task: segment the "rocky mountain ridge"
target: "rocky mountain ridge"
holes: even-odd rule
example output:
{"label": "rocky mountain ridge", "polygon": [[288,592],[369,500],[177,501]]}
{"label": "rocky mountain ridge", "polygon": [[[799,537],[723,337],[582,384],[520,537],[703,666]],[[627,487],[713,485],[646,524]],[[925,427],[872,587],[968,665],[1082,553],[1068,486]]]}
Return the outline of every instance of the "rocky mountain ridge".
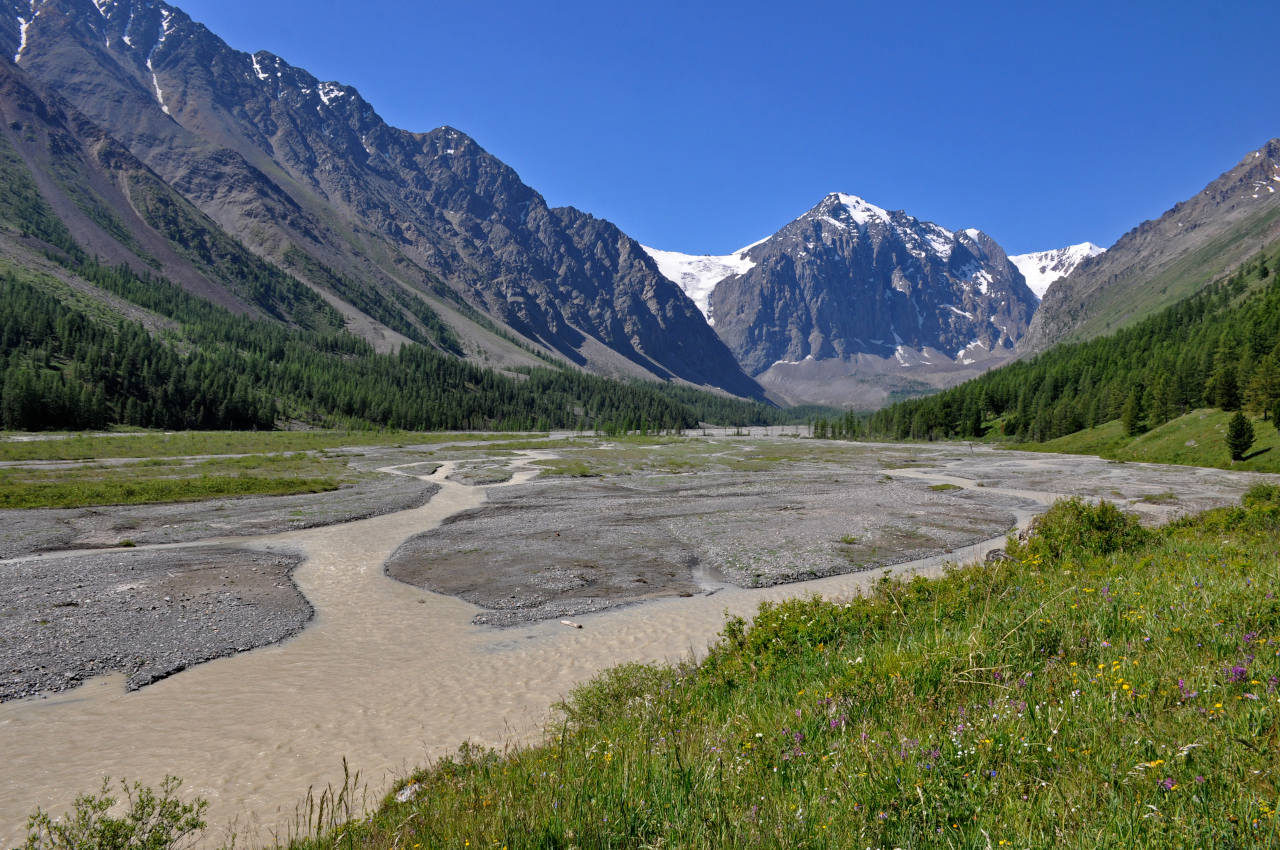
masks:
{"label": "rocky mountain ridge", "polygon": [[1237,267],[1260,248],[1280,237],[1280,139],[1273,139],[1259,149],[1249,152],[1235,167],[1221,175],[1195,196],[1174,206],[1157,219],[1145,221],[1124,235],[1104,253],[1086,260],[1049,289],[1019,349],[1022,354],[1033,354],[1059,342],[1086,339],[1112,332],[1188,296],[1227,271]]}
{"label": "rocky mountain ridge", "polygon": [[[372,307],[398,304],[402,291],[423,300],[457,331],[473,358],[521,362],[530,357],[492,333],[503,330],[525,344],[604,374],[672,379],[752,397],[761,395],[683,292],[661,275],[648,255],[614,225],[571,208],[552,208],[511,169],[458,130],[443,127],[424,134],[392,129],[353,88],[321,80],[271,54],[237,52],[180,10],[157,0],[10,0],[10,16],[0,16],[0,44],[36,82],[66,99],[235,239],[312,287],[341,309],[351,326],[387,338],[390,330]],[[359,285],[370,307],[359,305],[347,291]]]}

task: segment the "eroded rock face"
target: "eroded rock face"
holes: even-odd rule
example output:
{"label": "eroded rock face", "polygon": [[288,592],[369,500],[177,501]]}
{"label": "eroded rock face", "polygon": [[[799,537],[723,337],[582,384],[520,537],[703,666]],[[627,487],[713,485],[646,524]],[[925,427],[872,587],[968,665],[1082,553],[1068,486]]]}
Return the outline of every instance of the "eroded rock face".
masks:
{"label": "eroded rock face", "polygon": [[759,375],[777,363],[835,359],[851,360],[862,354],[890,358],[930,350],[941,353],[957,363],[1011,350],[1024,333],[1038,302],[1021,275],[994,240],[976,229],[954,232],[899,211],[889,212],[851,195],[834,194],[767,240],[743,253],[755,264],[746,272],[718,282],[709,300],[716,330],[751,375]]}
{"label": "eroded rock face", "polygon": [[0,46],[19,52],[19,66],[103,127],[210,218],[262,255],[279,261],[290,251],[302,251],[327,266],[383,289],[407,284],[425,291],[436,284],[550,351],[599,372],[679,379],[753,397],[762,394],[679,287],[664,279],[648,255],[614,225],[571,208],[551,208],[515,172],[460,131],[445,126],[421,135],[389,127],[355,89],[318,79],[272,54],[237,52],[179,9],[153,0],[45,0],[33,21],[19,8],[0,19]]}

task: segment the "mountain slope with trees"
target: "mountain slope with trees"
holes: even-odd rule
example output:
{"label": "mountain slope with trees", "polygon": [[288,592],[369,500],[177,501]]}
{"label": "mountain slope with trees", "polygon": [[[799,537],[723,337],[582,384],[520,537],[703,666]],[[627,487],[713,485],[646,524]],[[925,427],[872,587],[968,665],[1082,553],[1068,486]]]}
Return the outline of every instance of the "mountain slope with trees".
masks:
{"label": "mountain slope with trees", "polygon": [[[415,430],[593,428],[608,430],[679,429],[707,421],[748,424],[782,421],[786,416],[775,408],[674,385],[609,380],[571,368],[528,368],[504,374],[467,362],[434,345],[403,345],[396,353],[378,352],[371,343],[346,331],[340,314],[296,279],[242,249],[235,240],[208,227],[202,215],[159,187],[156,192],[195,256],[232,266],[244,292],[227,306],[203,298],[151,271],[138,272],[126,262],[108,266],[84,249],[42,193],[40,183],[49,175],[31,170],[7,136],[0,134],[0,243],[7,257],[0,261],[0,428],[21,430],[101,428],[113,424],[166,428],[271,428],[281,421]],[[140,166],[131,176],[145,181],[148,172]]]}
{"label": "mountain slope with trees", "polygon": [[[552,208],[510,168],[463,133],[447,126],[416,134],[388,126],[356,89],[317,78],[270,53],[239,53],[176,7],[153,0],[42,0],[37,17],[24,10],[0,18],[0,42],[34,84],[67,101],[229,238],[323,297],[353,331],[386,352],[426,335],[478,361],[511,366],[536,366],[539,356],[554,356],[598,374],[678,381],[760,399],[764,396],[679,288],[662,277],[648,255],[616,226],[572,208]],[[150,226],[185,244],[186,230],[173,204],[137,203]],[[216,285],[231,286],[219,266],[211,276]]]}
{"label": "mountain slope with trees", "polygon": [[8,306],[0,330],[0,428],[22,430],[99,428],[114,424],[163,428],[271,428],[284,420],[324,426],[385,427],[414,430],[593,428],[605,431],[694,428],[700,421],[752,424],[786,421],[783,412],[765,405],[657,383],[612,381],[569,368],[532,368],[516,374],[501,374],[422,346],[404,346],[396,354],[378,353],[369,343],[342,331],[304,331],[238,315],[189,295],[166,280],[138,277],[125,267],[107,268],[87,260],[76,268],[76,282],[108,292],[164,322],[165,330],[155,335],[142,322],[77,303],[77,291],[57,276],[0,265],[0,299]]}
{"label": "mountain slope with trees", "polygon": [[848,415],[836,421],[820,421],[816,428],[821,435],[899,439],[979,438],[991,432],[1021,441],[1043,442],[1117,419],[1132,436],[1200,407],[1215,407],[1230,411],[1242,408],[1267,419],[1280,414],[1280,258],[1274,245],[1249,260],[1240,269],[1177,304],[1111,336],[1057,346],[1032,359],[1013,363],[933,397],[900,403],[867,416]]}

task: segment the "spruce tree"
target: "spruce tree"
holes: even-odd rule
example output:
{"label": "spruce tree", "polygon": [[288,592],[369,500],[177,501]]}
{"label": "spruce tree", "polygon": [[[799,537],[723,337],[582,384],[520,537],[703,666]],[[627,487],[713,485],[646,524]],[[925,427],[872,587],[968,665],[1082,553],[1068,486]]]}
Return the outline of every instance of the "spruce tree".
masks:
{"label": "spruce tree", "polygon": [[1280,366],[1273,355],[1268,354],[1260,360],[1251,377],[1245,391],[1245,407],[1252,412],[1268,416],[1273,405],[1280,397]]}
{"label": "spruce tree", "polygon": [[1135,387],[1130,393],[1122,409],[1121,418],[1122,427],[1126,436],[1136,436],[1145,430],[1143,419],[1142,402],[1142,397],[1139,389]]}
{"label": "spruce tree", "polygon": [[1253,426],[1245,415],[1238,410],[1228,423],[1225,439],[1232,461],[1242,460],[1245,454],[1253,444],[1255,436]]}
{"label": "spruce tree", "polygon": [[1240,397],[1237,378],[1237,371],[1234,364],[1225,360],[1220,360],[1209,380],[1209,386],[1206,395],[1211,404],[1225,411],[1239,410],[1240,405]]}
{"label": "spruce tree", "polygon": [[1168,373],[1161,372],[1149,392],[1148,417],[1148,425],[1154,427],[1165,423],[1174,417],[1174,385]]}

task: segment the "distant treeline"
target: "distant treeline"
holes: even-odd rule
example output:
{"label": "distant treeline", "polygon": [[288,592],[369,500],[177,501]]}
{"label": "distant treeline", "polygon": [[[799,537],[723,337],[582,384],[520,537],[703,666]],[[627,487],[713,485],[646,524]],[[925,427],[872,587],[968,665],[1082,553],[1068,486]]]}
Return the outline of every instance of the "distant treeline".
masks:
{"label": "distant treeline", "polygon": [[1264,416],[1273,416],[1280,401],[1280,278],[1275,274],[1280,257],[1273,251],[1259,253],[1231,276],[1137,324],[1106,337],[1056,347],[1029,360],[1016,362],[934,396],[897,403],[874,413],[816,419],[814,435],[854,439],[927,439],[980,438],[992,430],[1019,441],[1046,441],[1119,418],[1130,435],[1158,426],[1198,406],[1248,410]]}

